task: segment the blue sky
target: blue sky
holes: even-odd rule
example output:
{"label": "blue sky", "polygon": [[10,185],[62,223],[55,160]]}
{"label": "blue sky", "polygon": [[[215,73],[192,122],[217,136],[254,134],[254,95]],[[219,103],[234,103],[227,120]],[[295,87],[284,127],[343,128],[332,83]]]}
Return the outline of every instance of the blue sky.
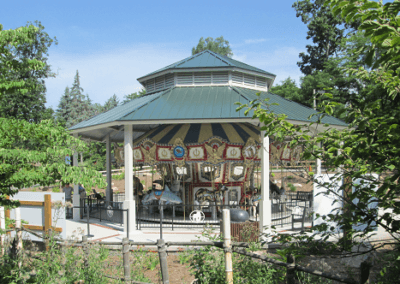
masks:
{"label": "blue sky", "polygon": [[127,1],[27,1],[3,1],[0,13],[0,23],[7,29],[13,29],[25,25],[27,21],[41,21],[49,35],[58,39],[59,44],[49,49],[49,62],[57,77],[46,80],[47,90],[47,105],[56,108],[66,86],[72,86],[75,73],[79,70],[82,88],[94,102],[102,104],[115,93],[121,100],[124,95],[140,90],[140,85],[136,79],[146,74],[189,56],[201,37],[217,37],[222,36],[229,41],[234,54],[233,58],[277,75],[275,85],[289,76],[298,82],[301,73],[296,63],[300,52],[305,51],[307,28],[295,14],[295,10],[291,7],[294,1]]}

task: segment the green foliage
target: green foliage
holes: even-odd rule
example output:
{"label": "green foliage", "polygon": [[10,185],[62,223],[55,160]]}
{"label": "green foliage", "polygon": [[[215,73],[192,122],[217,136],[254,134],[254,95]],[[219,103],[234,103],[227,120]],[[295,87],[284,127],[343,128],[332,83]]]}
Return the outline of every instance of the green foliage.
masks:
{"label": "green foliage", "polygon": [[144,89],[142,88],[139,92],[135,92],[128,95],[125,95],[124,97],[124,101],[123,99],[122,104],[126,104],[125,103],[130,101],[136,98],[138,98],[144,96],[146,93],[146,89]]}
{"label": "green foliage", "polygon": [[[71,157],[74,150],[84,153],[87,149],[85,143],[73,137],[63,128],[59,126],[55,126],[52,121],[43,121],[39,123],[31,123],[21,120],[0,118],[0,195],[0,204],[17,205],[18,203],[4,199],[6,195],[12,196],[17,192],[19,188],[29,187],[38,184],[43,186],[55,184],[57,179],[62,181],[72,183],[82,183],[89,188],[97,185],[101,187],[105,186],[104,178],[96,171],[89,167],[72,167],[65,164],[65,157],[68,153]],[[35,145],[35,150],[31,150],[31,147],[25,146],[29,140],[29,145]]]}
{"label": "green foliage", "polygon": [[[343,202],[343,208],[325,216],[321,216],[324,223],[313,227],[308,234],[292,235],[277,235],[272,239],[288,245],[286,252],[294,252],[300,255],[306,252],[318,253],[351,252],[351,248],[368,238],[379,225],[394,239],[396,248],[399,248],[400,223],[396,218],[400,213],[400,203],[395,200],[400,194],[399,173],[400,163],[400,133],[399,129],[400,113],[400,102],[398,85],[398,53],[394,54],[392,47],[385,44],[396,40],[398,36],[399,14],[399,1],[384,4],[371,1],[340,1],[332,0],[328,2],[336,13],[341,14],[348,21],[355,19],[360,20],[361,24],[359,29],[371,38],[371,43],[365,45],[355,44],[353,50],[361,59],[364,54],[365,48],[379,50],[382,56],[372,57],[371,68],[354,70],[345,66],[345,71],[353,75],[359,83],[376,87],[371,91],[357,93],[358,99],[344,106],[337,102],[332,94],[324,94],[321,100],[317,122],[303,125],[294,125],[286,121],[286,116],[274,114],[268,101],[263,102],[256,100],[249,103],[248,107],[254,110],[253,118],[259,120],[262,124],[261,130],[265,130],[266,134],[277,140],[288,138],[292,147],[302,146],[304,150],[302,159],[313,159],[320,158],[324,160],[328,171],[341,167],[341,172],[334,175],[330,182],[322,183],[304,168],[304,174],[310,176],[308,180],[328,189],[325,193],[336,196],[335,203]],[[340,131],[325,124],[326,130],[315,134],[312,129],[321,125],[321,118],[327,114],[332,115],[336,110],[340,114],[346,113],[345,117],[348,127]],[[399,250],[395,248],[389,255],[392,261],[390,266],[383,268],[381,283],[397,282],[400,268],[400,257]],[[325,242],[331,237],[336,238],[337,228],[347,232],[340,237],[339,242]],[[344,181],[340,188],[345,194],[340,196],[332,184]],[[363,231],[356,230],[356,224],[367,224]],[[373,30],[369,27],[385,26],[390,27]],[[381,36],[385,37],[381,43],[377,39]],[[336,226],[328,225],[332,221]],[[379,213],[385,209],[384,215]],[[380,247],[374,245],[373,250]],[[247,106],[242,104],[239,109]],[[378,207],[371,206],[374,202]],[[399,48],[394,44],[393,49]],[[322,141],[323,147],[319,146]],[[338,150],[341,154],[337,155]]]}
{"label": "green foliage", "polygon": [[[197,249],[191,252],[192,254],[190,262],[191,271],[199,283],[225,283],[225,266],[224,251],[220,249],[210,246],[201,249]],[[249,257],[233,253],[232,257],[233,269],[233,275],[234,283],[281,283],[280,281],[284,280],[282,271],[267,263],[263,263],[254,261]],[[206,227],[202,234],[203,238],[213,241],[222,241],[220,237],[215,235],[212,229]],[[250,251],[260,250],[260,246],[256,243],[252,243]]]}
{"label": "green foliage", "polygon": [[296,84],[295,80],[294,80],[289,77],[288,78],[282,81],[281,80],[281,85],[276,85],[270,88],[270,92],[276,94],[280,96],[296,102],[302,103],[302,98],[300,94],[300,89]]}
{"label": "green foliage", "polygon": [[117,96],[115,94],[107,100],[104,105],[102,109],[102,112],[105,112],[115,107],[119,104],[119,100]]}
{"label": "green foliage", "polygon": [[123,171],[122,173],[115,175],[112,176],[112,179],[117,180],[123,180],[125,177],[125,172]]}
{"label": "green foliage", "polygon": [[[103,276],[104,265],[104,261],[107,260],[109,254],[107,249],[98,245],[91,245],[88,259],[89,267],[84,267],[84,255],[82,249],[70,246],[64,248],[59,246],[52,236],[49,242],[49,250],[41,252],[33,252],[34,256],[24,249],[15,257],[5,254],[0,260],[0,283],[73,283],[82,280],[86,283],[109,283],[108,279]],[[23,265],[18,267],[19,262]]]}
{"label": "green foliage", "polygon": [[150,282],[150,278],[149,280],[144,274],[146,270],[150,270],[152,271],[156,268],[159,263],[159,258],[157,253],[148,252],[148,251],[140,249],[136,250],[135,249],[132,253],[134,261],[134,265],[130,267],[132,268],[131,273],[131,279],[135,281],[146,282]]}
{"label": "green foliage", "polygon": [[221,37],[216,38],[215,41],[212,37],[208,37],[205,39],[201,37],[197,46],[192,48],[192,55],[199,53],[205,50],[209,50],[228,57],[232,57],[233,55],[232,51],[229,44],[229,41],[225,40],[222,35]]}
{"label": "green foliage", "polygon": [[54,76],[50,69],[50,65],[47,63],[48,49],[53,43],[57,44],[57,40],[52,38],[45,32],[43,27],[40,22],[36,21],[35,23],[28,22],[26,26],[13,30],[3,30],[3,26],[0,23],[0,117],[23,119],[29,121],[38,122],[42,120],[51,118],[52,110],[45,107],[46,100],[45,95],[46,89],[44,79]]}
{"label": "green foliage", "polygon": [[296,11],[296,16],[301,18],[302,22],[308,26],[307,39],[311,39],[315,45],[306,45],[307,53],[300,53],[301,61],[297,63],[302,73],[306,75],[313,74],[314,71],[320,71],[324,69],[324,64],[328,59],[331,56],[338,51],[339,45],[344,35],[345,28],[342,26],[344,22],[341,18],[333,14],[330,8],[324,5],[325,0],[300,0],[295,2],[292,6]]}

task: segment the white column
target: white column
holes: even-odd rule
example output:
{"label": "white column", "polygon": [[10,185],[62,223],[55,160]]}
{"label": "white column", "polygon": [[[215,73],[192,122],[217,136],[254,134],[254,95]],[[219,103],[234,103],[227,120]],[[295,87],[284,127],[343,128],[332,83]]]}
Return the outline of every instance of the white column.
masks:
{"label": "white column", "polygon": [[[80,205],[80,201],[79,188],[78,184],[73,184],[73,206],[75,207],[79,207]],[[73,211],[73,220],[80,220],[80,208],[74,208]],[[73,157],[73,166],[76,167],[78,166],[78,152],[74,152]],[[78,135],[76,134],[72,135],[76,138],[78,138]]]}
{"label": "white column", "polygon": [[261,131],[262,141],[262,146],[261,169],[261,190],[260,213],[260,231],[261,233],[265,232],[264,227],[268,226],[267,230],[271,229],[271,202],[269,198],[269,191],[270,193],[269,186],[269,137],[267,136],[264,137],[265,131]]}
{"label": "white column", "polygon": [[[133,196],[133,136],[132,125],[124,125],[124,156],[125,178],[125,194],[124,209],[129,209],[129,232],[133,232],[136,228],[135,203]],[[127,222],[126,214],[124,211],[124,232],[126,233],[128,228],[127,227],[128,223]]]}
{"label": "white column", "polygon": [[107,181],[106,198],[106,202],[113,201],[112,181],[111,176],[112,178],[111,171],[111,142],[110,135],[107,135],[106,140],[106,177]]}

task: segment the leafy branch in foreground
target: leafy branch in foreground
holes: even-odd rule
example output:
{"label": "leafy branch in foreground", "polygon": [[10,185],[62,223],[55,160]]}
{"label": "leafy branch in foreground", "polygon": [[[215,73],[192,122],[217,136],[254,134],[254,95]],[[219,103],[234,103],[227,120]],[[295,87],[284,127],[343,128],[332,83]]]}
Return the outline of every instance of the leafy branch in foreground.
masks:
{"label": "leafy branch in foreground", "polygon": [[84,152],[88,149],[84,142],[71,136],[65,129],[59,126],[55,126],[52,121],[43,121],[39,123],[32,123],[22,120],[0,118],[0,205],[17,205],[17,203],[5,199],[7,194],[11,196],[17,192],[19,188],[29,187],[36,184],[47,185],[53,184],[58,180],[71,183],[82,183],[89,187],[96,185],[103,187],[105,186],[105,181],[100,173],[88,167],[72,167],[65,164],[65,157],[67,154],[71,156],[74,151]]}

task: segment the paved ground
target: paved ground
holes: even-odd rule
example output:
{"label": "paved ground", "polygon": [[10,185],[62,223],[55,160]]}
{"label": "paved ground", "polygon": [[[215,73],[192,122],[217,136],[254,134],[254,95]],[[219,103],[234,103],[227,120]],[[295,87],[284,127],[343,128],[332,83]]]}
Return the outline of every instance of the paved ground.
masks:
{"label": "paved ground", "polygon": [[[115,224],[104,222],[105,221],[100,222],[96,219],[90,219],[90,223],[89,227],[91,236],[88,240],[106,242],[121,242],[126,235],[123,231],[123,227],[119,224]],[[201,237],[202,228],[184,229],[175,228],[174,230],[163,228],[163,238],[166,242],[170,241],[181,242],[189,242],[197,240]],[[160,228],[146,228],[146,229],[130,231],[129,240],[136,242],[156,242],[160,237]],[[81,241],[83,235],[87,235],[88,229],[86,221],[79,222],[71,220],[67,220],[67,239],[73,238]],[[371,236],[370,240],[386,240],[390,239],[390,235],[383,229],[379,228],[375,236]],[[290,224],[289,226],[279,227],[278,226],[277,231],[283,233],[293,233]],[[311,223],[305,223],[305,226],[311,226]],[[219,229],[217,228],[215,233],[219,233]]]}

